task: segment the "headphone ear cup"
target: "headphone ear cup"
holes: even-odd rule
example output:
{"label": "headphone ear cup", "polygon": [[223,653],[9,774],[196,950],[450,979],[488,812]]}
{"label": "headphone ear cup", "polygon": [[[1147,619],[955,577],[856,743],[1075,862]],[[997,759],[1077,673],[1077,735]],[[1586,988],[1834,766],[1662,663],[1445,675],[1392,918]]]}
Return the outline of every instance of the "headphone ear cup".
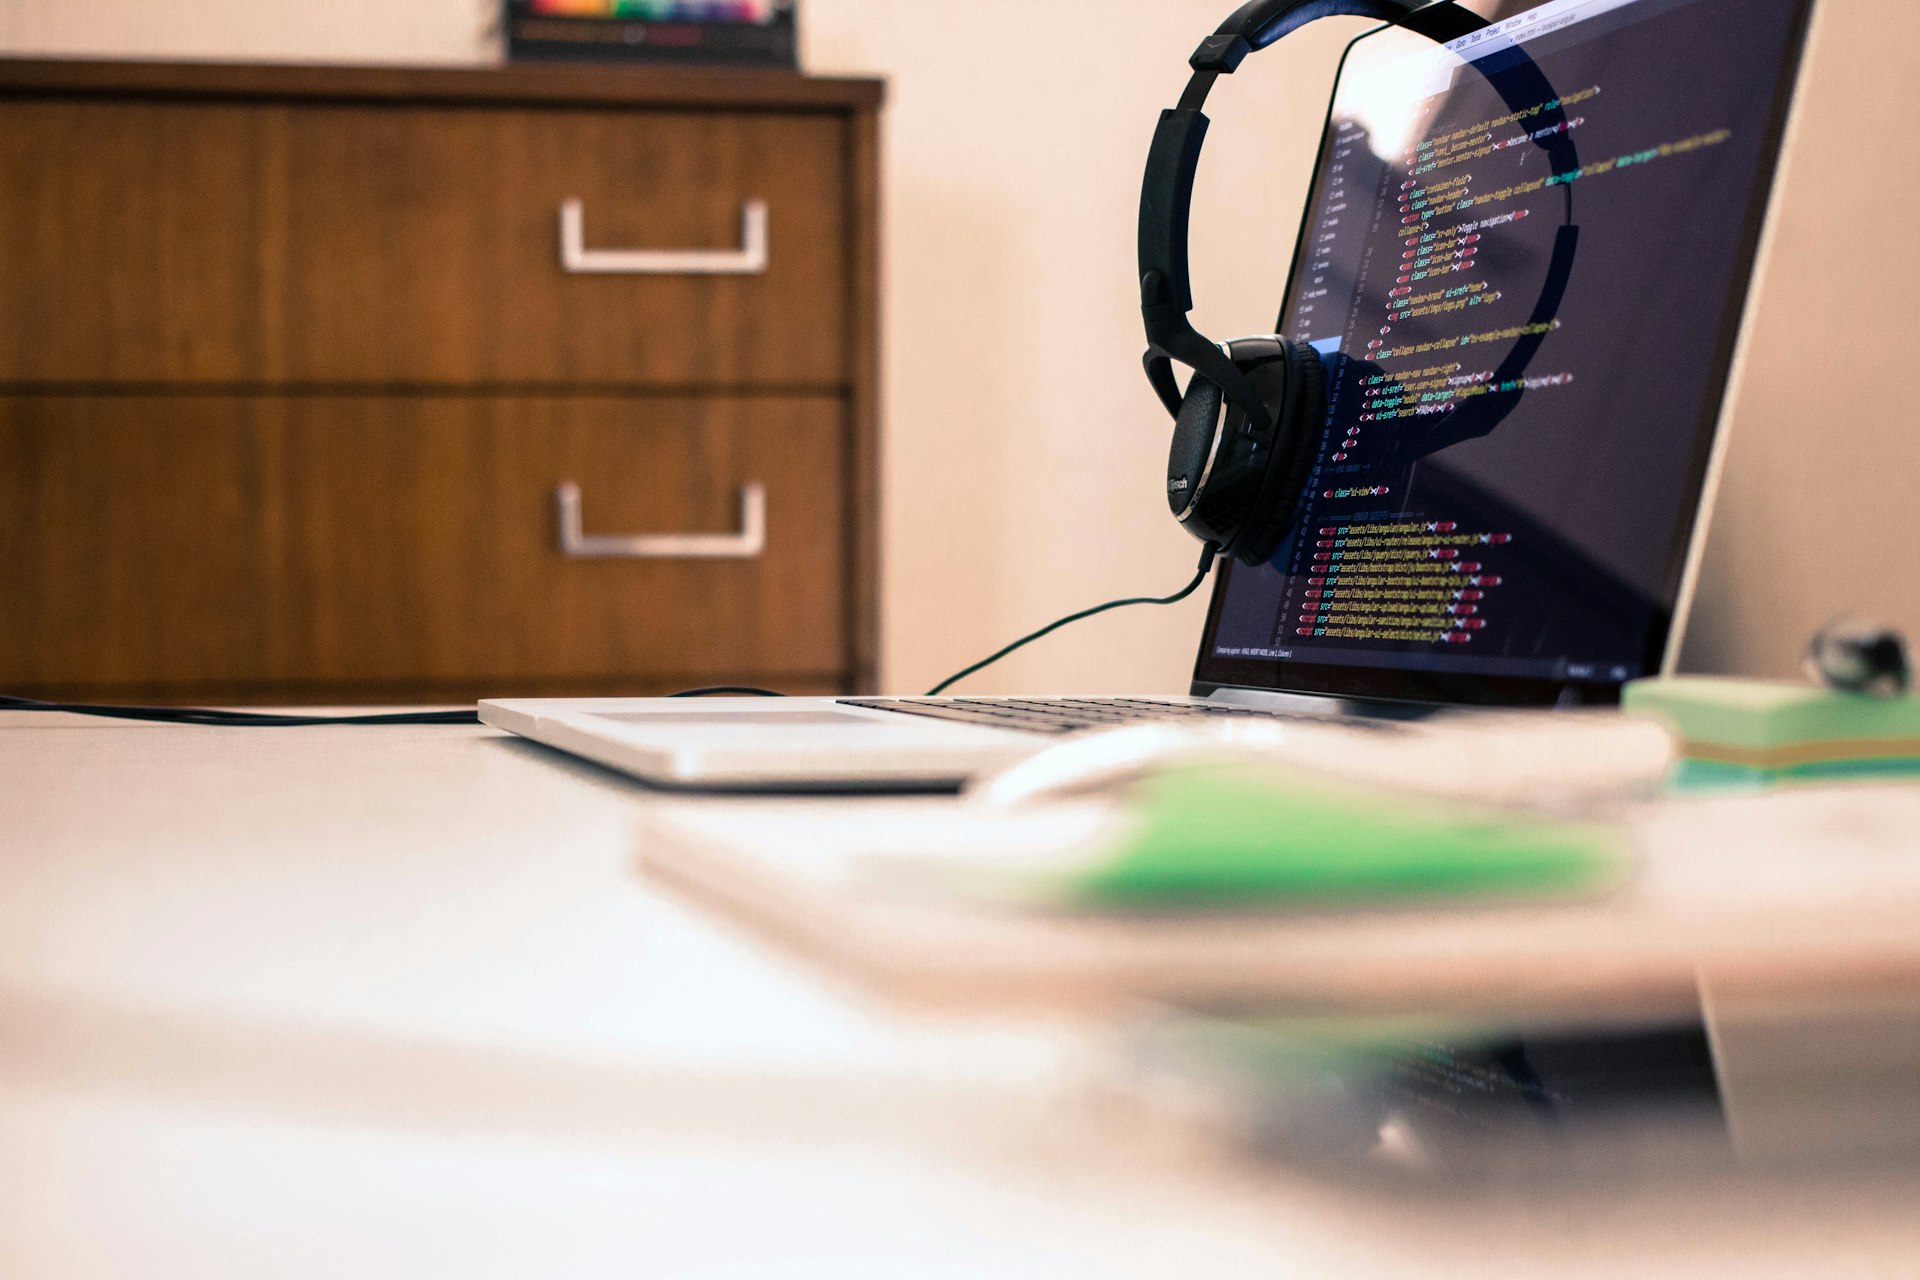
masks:
{"label": "headphone ear cup", "polygon": [[1276,436],[1259,491],[1252,505],[1248,527],[1233,549],[1235,558],[1251,566],[1267,562],[1277,553],[1294,524],[1326,415],[1327,395],[1325,370],[1318,353],[1310,345],[1289,343],[1286,350],[1287,376],[1281,403],[1275,408]]}
{"label": "headphone ear cup", "polygon": [[1170,509],[1177,519],[1185,518],[1206,481],[1224,406],[1224,393],[1218,385],[1197,374],[1189,384],[1176,417],[1167,470],[1167,497]]}
{"label": "headphone ear cup", "polygon": [[1170,510],[1192,535],[1226,549],[1239,535],[1253,506],[1258,487],[1258,472],[1248,442],[1235,432],[1236,421],[1242,416],[1231,405],[1221,386],[1198,374],[1190,382],[1181,405],[1169,458],[1167,493]]}
{"label": "headphone ear cup", "polygon": [[1217,545],[1221,553],[1249,565],[1263,564],[1274,555],[1293,524],[1325,415],[1325,376],[1318,354],[1310,347],[1271,337],[1238,340],[1227,351],[1258,393],[1276,429],[1270,439],[1247,434],[1247,412],[1229,400],[1223,388],[1198,373],[1190,382],[1178,411],[1168,467],[1167,495],[1171,512],[1192,535]]}

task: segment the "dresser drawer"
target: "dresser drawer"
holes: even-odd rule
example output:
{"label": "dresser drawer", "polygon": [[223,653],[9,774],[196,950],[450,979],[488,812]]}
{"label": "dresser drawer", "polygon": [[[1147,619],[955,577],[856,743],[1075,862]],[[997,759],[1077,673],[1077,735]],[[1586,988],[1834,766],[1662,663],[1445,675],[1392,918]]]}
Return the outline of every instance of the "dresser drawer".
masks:
{"label": "dresser drawer", "polygon": [[[462,696],[569,688],[639,689],[747,677],[828,688],[848,680],[848,526],[844,405],[832,397],[140,396],[0,396],[0,689],[271,689],[280,693],[462,691]],[[571,483],[580,493],[574,555],[564,550],[557,490]],[[623,541],[608,535],[695,535]],[[742,500],[757,485],[765,501]]]}
{"label": "dresser drawer", "polygon": [[[849,377],[848,123],[833,114],[18,98],[0,100],[0,383],[304,386],[466,386],[838,390]],[[562,260],[570,204],[578,252]]]}

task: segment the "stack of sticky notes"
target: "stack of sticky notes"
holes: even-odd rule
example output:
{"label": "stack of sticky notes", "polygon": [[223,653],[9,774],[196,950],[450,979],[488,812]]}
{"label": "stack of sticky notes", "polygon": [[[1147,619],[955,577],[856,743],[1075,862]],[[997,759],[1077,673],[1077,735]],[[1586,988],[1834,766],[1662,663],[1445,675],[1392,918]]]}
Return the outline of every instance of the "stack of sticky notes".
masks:
{"label": "stack of sticky notes", "polygon": [[1665,720],[1680,737],[1682,761],[1674,776],[1679,786],[1764,785],[1779,781],[1871,776],[1920,776],[1920,696],[1885,698],[1803,684],[1698,676],[1643,679],[1626,685],[1622,703],[1627,711],[1656,715]]}

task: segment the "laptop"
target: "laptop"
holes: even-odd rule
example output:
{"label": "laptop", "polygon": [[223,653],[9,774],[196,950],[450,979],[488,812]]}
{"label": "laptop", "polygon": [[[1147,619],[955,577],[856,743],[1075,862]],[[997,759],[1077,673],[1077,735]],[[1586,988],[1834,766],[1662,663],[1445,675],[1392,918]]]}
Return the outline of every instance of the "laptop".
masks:
{"label": "laptop", "polygon": [[[1348,48],[1336,83],[1277,331],[1313,345],[1327,362],[1331,403],[1305,498],[1286,542],[1267,564],[1220,566],[1187,688],[1112,698],[497,699],[479,704],[483,722],[661,785],[776,790],[951,789],[1064,737],[1127,724],[1286,716],[1311,731],[1383,731],[1444,708],[1589,706],[1616,703],[1625,682],[1673,668],[1698,572],[1743,325],[1810,17],[1811,0],[1544,0],[1446,47],[1392,27],[1362,36]],[[1580,158],[1579,170],[1556,174],[1489,78],[1529,58],[1555,89]],[[1448,406],[1489,390],[1525,392],[1490,431],[1447,439]],[[1505,354],[1530,336],[1539,339],[1519,389],[1487,386]],[[1563,280],[1546,281],[1557,232],[1570,218],[1580,227],[1578,251]],[[1564,289],[1548,334],[1525,333],[1536,302],[1548,287]]]}

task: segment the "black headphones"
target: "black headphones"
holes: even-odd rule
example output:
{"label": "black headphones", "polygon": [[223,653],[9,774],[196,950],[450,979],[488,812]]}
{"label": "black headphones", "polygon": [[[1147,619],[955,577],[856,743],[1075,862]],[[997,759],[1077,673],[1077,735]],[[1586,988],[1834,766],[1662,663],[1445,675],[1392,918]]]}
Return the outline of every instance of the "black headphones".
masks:
{"label": "black headphones", "polygon": [[[1138,244],[1142,310],[1148,345],[1143,361],[1149,381],[1176,423],[1169,459],[1167,497],[1174,517],[1196,537],[1249,566],[1273,558],[1292,527],[1328,410],[1327,369],[1317,351],[1274,334],[1218,344],[1199,333],[1187,319],[1193,305],[1188,262],[1188,227],[1195,175],[1209,120],[1201,111],[1217,77],[1234,72],[1246,55],[1321,17],[1350,16],[1380,20],[1445,44],[1490,25],[1451,0],[1250,0],[1230,16],[1190,57],[1193,75],[1176,107],[1162,112],[1151,147],[1141,197]],[[1515,112],[1539,110],[1537,140],[1549,153],[1555,176],[1567,184],[1579,166],[1562,109],[1538,67],[1522,54],[1494,85]],[[1567,212],[1529,328],[1493,376],[1494,386],[1516,382],[1538,348],[1560,305],[1577,241],[1568,184]],[[1489,431],[1514,408],[1522,390],[1476,397],[1450,415],[1449,431],[1427,433],[1431,449]],[[1195,371],[1183,395],[1171,367],[1177,362]]]}

